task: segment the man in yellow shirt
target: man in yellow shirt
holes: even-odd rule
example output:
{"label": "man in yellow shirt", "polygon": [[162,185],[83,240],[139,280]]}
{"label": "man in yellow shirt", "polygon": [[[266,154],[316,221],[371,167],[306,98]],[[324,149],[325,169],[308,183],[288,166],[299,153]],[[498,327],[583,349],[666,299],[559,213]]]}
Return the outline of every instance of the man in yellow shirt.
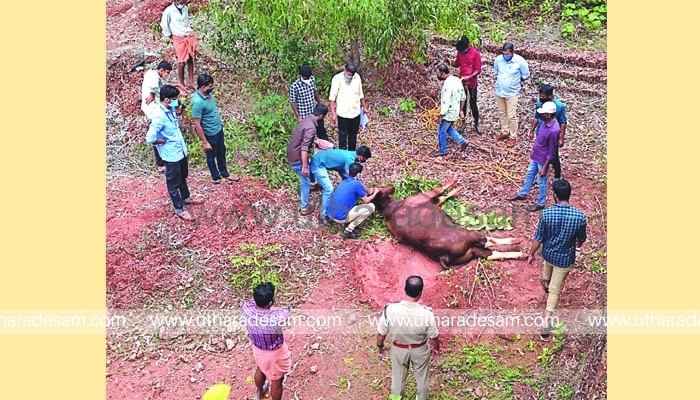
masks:
{"label": "man in yellow shirt", "polygon": [[338,126],[339,144],[339,149],[355,151],[357,147],[357,135],[359,130],[360,122],[361,107],[364,108],[365,115],[369,113],[365,102],[361,78],[356,72],[356,66],[353,64],[346,64],[343,71],[337,74],[332,78],[329,98],[330,106],[330,117],[332,122]]}

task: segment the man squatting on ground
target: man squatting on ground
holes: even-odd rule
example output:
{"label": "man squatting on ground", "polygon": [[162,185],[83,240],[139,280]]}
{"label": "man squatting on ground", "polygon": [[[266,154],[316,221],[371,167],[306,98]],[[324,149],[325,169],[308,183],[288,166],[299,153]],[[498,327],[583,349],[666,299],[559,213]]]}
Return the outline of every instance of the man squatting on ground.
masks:
{"label": "man squatting on ground", "polygon": [[[375,206],[372,201],[379,191],[373,189],[368,196],[368,191],[359,180],[359,173],[360,175],[364,167],[359,163],[352,163],[349,168],[349,176],[340,183],[332,194],[328,207],[327,213],[333,221],[339,224],[347,224],[341,233],[342,237],[355,239],[361,236],[353,230],[358,226],[367,218],[373,214],[375,210]],[[362,200],[362,204],[356,205],[358,199]]]}

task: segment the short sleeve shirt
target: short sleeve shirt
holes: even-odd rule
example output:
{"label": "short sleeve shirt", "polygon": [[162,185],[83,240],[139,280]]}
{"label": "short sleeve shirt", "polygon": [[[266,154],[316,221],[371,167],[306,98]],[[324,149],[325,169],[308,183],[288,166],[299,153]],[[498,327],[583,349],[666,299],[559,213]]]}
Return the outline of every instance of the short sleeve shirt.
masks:
{"label": "short sleeve shirt", "polygon": [[358,199],[366,196],[367,194],[362,183],[353,177],[348,177],[340,183],[332,194],[331,199],[327,207],[327,215],[329,215],[333,218],[339,220],[345,220],[349,212],[355,205]]}
{"label": "short sleeve shirt", "polygon": [[390,303],[386,305],[378,322],[377,332],[381,335],[391,334],[391,341],[406,345],[423,343],[427,338],[435,339],[438,335],[438,332],[433,312],[431,308],[416,302],[410,302],[405,300],[398,303]]}
{"label": "short sleeve shirt", "polygon": [[206,136],[212,136],[218,134],[222,129],[222,122],[214,97],[210,95],[207,97],[203,96],[199,91],[196,90],[192,98],[191,108],[192,118],[200,119],[200,123]]}
{"label": "short sleeve shirt", "polygon": [[298,79],[290,86],[289,93],[289,101],[296,104],[299,117],[303,119],[310,115],[311,115],[316,104],[315,97],[315,93],[318,91],[315,83],[315,78],[311,76],[309,84],[305,83],[300,79]]}

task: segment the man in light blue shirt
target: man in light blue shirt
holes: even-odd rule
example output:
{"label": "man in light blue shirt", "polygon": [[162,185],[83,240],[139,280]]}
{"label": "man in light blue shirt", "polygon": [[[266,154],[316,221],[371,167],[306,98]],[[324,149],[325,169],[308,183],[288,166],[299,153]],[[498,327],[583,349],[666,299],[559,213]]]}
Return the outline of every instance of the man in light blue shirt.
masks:
{"label": "man in light blue shirt", "polygon": [[514,53],[514,47],[512,43],[505,43],[502,48],[502,54],[497,56],[494,62],[494,72],[496,76],[495,92],[501,129],[501,133],[495,138],[498,140],[504,140],[508,139],[508,146],[512,147],[516,144],[518,126],[517,109],[518,95],[522,87],[521,83],[530,77],[530,73],[528,65],[524,58]]}
{"label": "man in light blue shirt", "polygon": [[178,99],[180,92],[176,87],[169,85],[163,85],[160,91],[160,102],[151,115],[151,120],[145,141],[150,145],[155,145],[158,152],[165,163],[166,185],[177,216],[187,221],[194,221],[193,217],[188,211],[184,209],[184,205],[202,204],[201,200],[191,199],[186,180],[188,173],[187,147],[179,126],[179,120],[175,110],[180,107]]}

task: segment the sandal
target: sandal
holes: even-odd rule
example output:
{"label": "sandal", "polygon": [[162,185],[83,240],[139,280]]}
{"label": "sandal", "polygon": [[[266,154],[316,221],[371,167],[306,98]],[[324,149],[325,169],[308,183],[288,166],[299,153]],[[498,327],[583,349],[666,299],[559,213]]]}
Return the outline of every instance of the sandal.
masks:
{"label": "sandal", "polygon": [[[265,398],[267,394],[268,388],[268,384],[266,381],[263,386],[263,393],[262,398]],[[257,387],[254,392],[253,400],[258,400],[262,399],[258,396],[258,392]]]}
{"label": "sandal", "polygon": [[175,215],[183,220],[191,222],[194,221],[194,217],[187,211],[186,210],[180,213],[176,213]]}
{"label": "sandal", "polygon": [[229,175],[230,176],[223,178],[228,181],[228,183],[238,182],[239,181],[239,177],[236,177]]}

